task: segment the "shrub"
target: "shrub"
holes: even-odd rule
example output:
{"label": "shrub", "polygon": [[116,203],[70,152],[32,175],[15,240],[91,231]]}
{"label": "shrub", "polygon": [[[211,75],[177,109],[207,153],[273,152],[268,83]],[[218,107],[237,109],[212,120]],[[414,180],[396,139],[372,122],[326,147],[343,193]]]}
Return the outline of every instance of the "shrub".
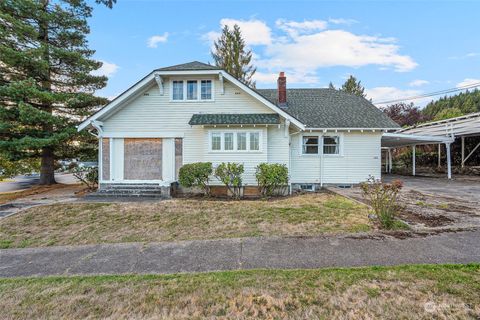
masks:
{"label": "shrub", "polygon": [[203,189],[205,195],[210,196],[209,177],[213,171],[212,167],[212,163],[208,162],[199,162],[197,163],[185,164],[180,168],[179,175],[179,182],[181,186],[188,187],[198,187]]}
{"label": "shrub", "polygon": [[387,229],[393,229],[396,225],[396,215],[398,207],[397,202],[398,194],[403,186],[402,180],[393,180],[390,184],[381,182],[381,181],[370,176],[367,182],[361,184],[361,188],[364,196],[370,203],[381,227]]}
{"label": "shrub", "polygon": [[224,184],[225,184],[227,188],[235,199],[239,199],[241,195],[242,178],[241,176],[244,172],[244,168],[243,164],[235,163],[222,163],[216,167],[215,172],[215,177],[220,180]]}
{"label": "shrub", "polygon": [[72,172],[73,176],[79,180],[84,184],[86,185],[88,189],[92,190],[96,189],[96,188],[98,184],[98,168],[96,167],[85,167],[81,168],[77,166],[77,167],[73,168]]}
{"label": "shrub", "polygon": [[256,177],[260,191],[263,196],[272,196],[276,192],[278,192],[280,188],[288,185],[288,167],[284,164],[273,163],[271,164],[266,163],[262,163],[257,166],[256,171]]}

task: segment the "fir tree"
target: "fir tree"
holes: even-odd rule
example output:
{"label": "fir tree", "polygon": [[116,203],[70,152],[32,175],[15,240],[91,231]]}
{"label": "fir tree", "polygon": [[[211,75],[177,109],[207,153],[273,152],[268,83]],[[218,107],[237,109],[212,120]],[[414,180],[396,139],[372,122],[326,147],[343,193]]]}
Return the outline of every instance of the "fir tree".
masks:
{"label": "fir tree", "polygon": [[332,82],[330,82],[328,88],[333,90],[337,90],[336,89]]}
{"label": "fir tree", "polygon": [[366,97],[366,94],[364,93],[365,89],[361,84],[361,81],[357,81],[357,80],[354,76],[350,75],[350,76],[342,86],[340,90],[346,92],[362,97]]}
{"label": "fir tree", "polygon": [[[106,76],[92,76],[92,71],[99,69],[102,64],[92,59],[94,51],[88,48],[86,37],[90,31],[86,20],[91,16],[92,8],[83,0],[1,0],[0,5],[0,153],[10,161],[41,158],[40,184],[55,184],[54,171],[55,160],[71,154],[76,147],[78,139],[75,126],[100,105],[104,104],[107,100],[93,95],[95,91],[104,87],[107,80]],[[110,7],[116,0],[96,0]]]}
{"label": "fir tree", "polygon": [[242,82],[251,87],[255,87],[255,83],[252,78],[257,69],[251,64],[252,58],[252,51],[247,49],[239,26],[235,24],[232,30],[226,24],[222,30],[222,33],[219,39],[214,42],[214,49],[211,53],[216,65],[229,73]]}

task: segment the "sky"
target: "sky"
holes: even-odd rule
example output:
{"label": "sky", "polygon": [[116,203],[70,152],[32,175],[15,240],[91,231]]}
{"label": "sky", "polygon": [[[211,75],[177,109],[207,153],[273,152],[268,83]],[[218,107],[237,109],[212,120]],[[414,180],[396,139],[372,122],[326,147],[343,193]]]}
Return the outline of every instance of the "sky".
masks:
{"label": "sky", "polygon": [[[119,0],[112,10],[94,4],[93,16],[90,20],[91,32],[88,38],[90,47],[96,51],[94,58],[105,63],[96,73],[109,76],[108,86],[96,94],[111,98],[117,96],[154,69],[196,60],[207,63],[214,63],[210,53],[213,41],[217,38],[223,25],[239,25],[249,48],[253,50],[257,88],[274,88],[279,71],[286,72],[288,88],[305,88],[326,87],[331,81],[337,88],[352,74],[365,86],[367,95],[375,103],[453,88],[480,82],[480,42],[477,34],[480,29],[480,1],[286,1],[280,0],[206,1]],[[424,107],[432,98],[413,100],[419,106]]]}

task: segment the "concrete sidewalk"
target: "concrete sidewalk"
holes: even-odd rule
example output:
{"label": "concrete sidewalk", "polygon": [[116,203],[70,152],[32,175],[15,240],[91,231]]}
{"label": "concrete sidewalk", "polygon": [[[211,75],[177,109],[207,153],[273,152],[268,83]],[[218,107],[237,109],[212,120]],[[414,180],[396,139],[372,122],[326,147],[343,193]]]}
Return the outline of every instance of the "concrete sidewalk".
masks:
{"label": "concrete sidewalk", "polygon": [[147,244],[135,243],[19,249],[0,250],[0,277],[63,275],[126,274],[197,272],[265,268],[285,269],[302,268],[344,267],[380,265],[458,263],[480,262],[480,230],[476,230],[401,239],[380,235],[376,238],[356,236],[347,236],[300,238],[255,238],[190,241],[167,243],[151,243]]}

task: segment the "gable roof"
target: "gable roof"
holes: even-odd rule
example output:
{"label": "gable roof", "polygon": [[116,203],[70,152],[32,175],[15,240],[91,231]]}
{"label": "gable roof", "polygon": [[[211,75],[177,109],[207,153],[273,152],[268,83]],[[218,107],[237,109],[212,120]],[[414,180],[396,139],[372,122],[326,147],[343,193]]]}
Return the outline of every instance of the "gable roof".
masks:
{"label": "gable roof", "polygon": [[175,65],[167,67],[157,69],[154,71],[193,71],[212,70],[222,70],[216,66],[211,65],[207,64],[197,61],[193,61],[187,63]]}
{"label": "gable roof", "polygon": [[[342,91],[331,89],[287,89],[287,106],[284,110],[305,124],[307,128],[349,128],[353,129],[357,128],[388,129],[399,128],[400,126],[392,120],[368,100]],[[257,89],[256,91],[273,103],[277,105],[277,89]]]}
{"label": "gable roof", "polygon": [[205,125],[228,124],[243,124],[247,125],[254,124],[280,124],[280,118],[278,114],[274,113],[268,114],[267,112],[262,114],[194,114],[188,123],[191,125]]}

